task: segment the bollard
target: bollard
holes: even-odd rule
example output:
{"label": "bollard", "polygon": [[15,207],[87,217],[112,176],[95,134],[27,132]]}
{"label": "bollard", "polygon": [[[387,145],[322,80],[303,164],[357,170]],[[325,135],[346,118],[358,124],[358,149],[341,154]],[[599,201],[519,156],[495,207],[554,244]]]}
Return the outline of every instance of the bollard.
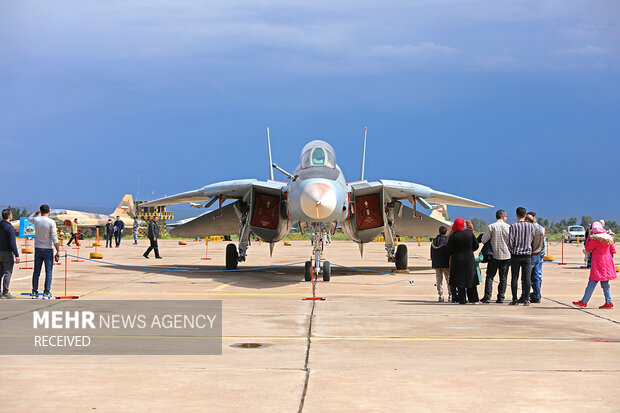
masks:
{"label": "bollard", "polygon": [[421,237],[417,237],[418,246],[421,246]]}
{"label": "bollard", "polygon": [[208,253],[209,237],[205,237],[205,258],[204,256],[203,260],[212,260],[210,259],[212,258],[208,257]]}
{"label": "bollard", "polygon": [[65,286],[65,292],[64,296],[57,296],[54,298],[59,299],[77,299],[80,297],[78,296],[68,296],[67,293],[67,254],[65,254],[65,278],[64,282]]}
{"label": "bollard", "polygon": [[547,255],[543,256],[543,261],[546,262],[552,262],[556,259],[554,258],[556,257],[549,255],[550,250],[549,247],[549,239],[547,238],[545,238],[547,247],[546,250],[546,254]]}
{"label": "bollard", "polygon": [[95,243],[94,241],[93,246],[98,247],[102,246],[101,245],[99,235],[99,228],[96,228],[96,234]]}
{"label": "bollard", "polygon": [[557,265],[566,265],[566,263],[564,263],[564,239],[562,238],[560,242],[561,242],[561,260],[562,262]]}
{"label": "bollard", "polygon": [[79,245],[78,243],[77,252],[77,258],[73,260],[70,261],[74,262],[84,262],[84,260],[81,260],[79,257]]}
{"label": "bollard", "polygon": [[103,259],[104,257],[103,253],[99,253],[97,249],[100,244],[98,242],[93,244],[95,249],[95,251],[89,254],[90,259]]}
{"label": "bollard", "polygon": [[25,266],[19,268],[22,269],[33,269],[33,267],[29,267],[28,264],[28,258],[27,258],[29,253],[34,253],[34,250],[31,248],[30,247],[28,243],[28,238],[26,238],[24,247],[21,252],[25,254],[25,260],[24,264]]}

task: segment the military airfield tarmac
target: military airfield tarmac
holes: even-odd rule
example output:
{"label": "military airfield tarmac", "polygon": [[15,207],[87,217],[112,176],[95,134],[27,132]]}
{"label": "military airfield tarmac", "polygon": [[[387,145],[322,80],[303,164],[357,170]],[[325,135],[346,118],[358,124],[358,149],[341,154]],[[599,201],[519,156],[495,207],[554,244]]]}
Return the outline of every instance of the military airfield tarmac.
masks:
{"label": "military airfield tarmac", "polygon": [[[589,271],[581,268],[582,246],[565,244],[565,266],[545,262],[543,269],[543,303],[514,307],[505,304],[463,305],[437,302],[434,271],[430,267],[428,243],[408,242],[410,274],[382,274],[334,267],[330,283],[318,282],[316,293],[327,300],[314,302],[301,300],[311,294],[310,283],[304,282],[302,265],[245,272],[198,273],[162,272],[157,269],[213,270],[223,268],[225,242],[209,243],[210,261],[204,261],[204,243],[189,241],[183,246],[172,240],[160,241],[163,260],[144,259],[145,239],[135,247],[126,239],[120,249],[103,249],[104,261],[152,268],[136,269],[111,266],[98,262],[69,263],[68,293],[79,295],[81,300],[191,300],[223,300],[223,355],[206,356],[0,356],[1,411],[116,411],[353,412],[470,411],[541,411],[620,411],[620,312],[597,309],[604,302],[598,286],[587,310],[574,308],[570,302],[582,297]],[[362,261],[356,243],[334,241],[324,252],[331,263],[377,271],[391,271],[382,243],[368,244]],[[278,243],[270,260],[268,245],[253,243],[241,268],[283,264],[307,260],[311,250],[309,241],[293,241],[291,247]],[[11,286],[13,294],[30,291],[31,270],[15,270]],[[63,293],[63,266],[56,266],[52,293]],[[2,318],[11,317],[10,300],[1,300],[0,307]],[[62,302],[32,300],[32,310]],[[560,245],[555,245],[550,253],[560,260]],[[612,281],[612,294],[619,295],[620,285]],[[80,249],[84,257],[93,249]]]}

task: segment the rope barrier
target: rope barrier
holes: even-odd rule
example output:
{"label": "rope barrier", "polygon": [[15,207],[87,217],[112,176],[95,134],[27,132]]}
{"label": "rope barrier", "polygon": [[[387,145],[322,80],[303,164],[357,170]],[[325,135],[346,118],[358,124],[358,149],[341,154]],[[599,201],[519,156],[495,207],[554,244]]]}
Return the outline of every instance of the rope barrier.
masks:
{"label": "rope barrier", "polygon": [[391,272],[379,271],[375,270],[365,269],[353,267],[350,267],[338,264],[331,262],[331,265],[334,266],[362,272],[367,272],[383,274],[388,274],[392,275],[395,273]]}
{"label": "rope barrier", "polygon": [[305,263],[305,261],[303,261],[285,264],[271,266],[247,268],[227,270],[226,269],[220,270],[195,270],[173,269],[150,267],[138,266],[134,266],[109,262],[82,257],[78,257],[70,254],[66,254],[70,257],[78,258],[82,259],[86,261],[90,261],[108,265],[116,266],[120,267],[164,272],[173,272],[196,273],[212,273],[235,272],[251,271],[265,269],[286,267]]}
{"label": "rope barrier", "polygon": [[[71,254],[65,254],[69,257],[79,258],[85,260],[113,266],[136,269],[169,272],[200,273],[211,273],[236,272],[251,271],[286,267],[306,263],[303,261],[285,264],[269,266],[245,268],[229,270],[221,269],[223,270],[195,270],[173,269],[138,266],[134,266],[109,262],[105,261],[91,259],[83,257],[78,257]],[[383,274],[393,274],[392,272],[380,271],[360,268],[345,266],[331,262],[332,266],[363,272],[367,272]],[[315,261],[314,257],[311,261]]]}

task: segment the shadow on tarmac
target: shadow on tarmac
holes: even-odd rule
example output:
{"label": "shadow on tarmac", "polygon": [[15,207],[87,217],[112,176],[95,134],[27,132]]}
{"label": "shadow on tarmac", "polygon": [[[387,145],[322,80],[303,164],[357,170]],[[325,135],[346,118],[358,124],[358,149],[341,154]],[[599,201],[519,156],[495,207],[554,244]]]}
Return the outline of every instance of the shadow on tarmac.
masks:
{"label": "shadow on tarmac", "polygon": [[[299,265],[271,268],[258,268],[246,271],[228,271],[217,265],[167,265],[151,266],[121,267],[110,266],[110,268],[117,268],[122,270],[147,274],[165,275],[190,279],[208,279],[223,283],[234,282],[236,286],[244,288],[254,288],[258,289],[275,288],[285,285],[302,284],[306,283],[303,279],[304,266]],[[353,269],[333,266],[331,276],[333,281],[341,277],[377,275],[388,277],[392,275],[399,276],[409,276],[416,275],[416,271],[428,271],[430,267],[409,267],[410,273],[406,274],[391,273],[392,267],[380,266],[376,267],[370,266],[357,267]],[[151,284],[164,284],[170,281],[138,281],[134,283]],[[317,280],[321,281],[321,274]]]}

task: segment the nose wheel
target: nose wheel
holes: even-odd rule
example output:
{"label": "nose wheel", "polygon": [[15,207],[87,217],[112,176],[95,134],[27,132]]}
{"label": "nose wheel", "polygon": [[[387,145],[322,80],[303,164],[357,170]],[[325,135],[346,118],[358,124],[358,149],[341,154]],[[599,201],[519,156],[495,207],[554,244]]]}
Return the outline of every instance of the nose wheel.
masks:
{"label": "nose wheel", "polygon": [[[326,282],[330,281],[331,275],[331,264],[327,261],[322,261],[322,280]],[[308,282],[312,281],[313,271],[312,261],[306,261],[304,269],[304,281]]]}
{"label": "nose wheel", "polygon": [[304,279],[307,283],[308,282],[312,281],[312,263],[311,261],[307,261],[305,262],[304,275]]}

